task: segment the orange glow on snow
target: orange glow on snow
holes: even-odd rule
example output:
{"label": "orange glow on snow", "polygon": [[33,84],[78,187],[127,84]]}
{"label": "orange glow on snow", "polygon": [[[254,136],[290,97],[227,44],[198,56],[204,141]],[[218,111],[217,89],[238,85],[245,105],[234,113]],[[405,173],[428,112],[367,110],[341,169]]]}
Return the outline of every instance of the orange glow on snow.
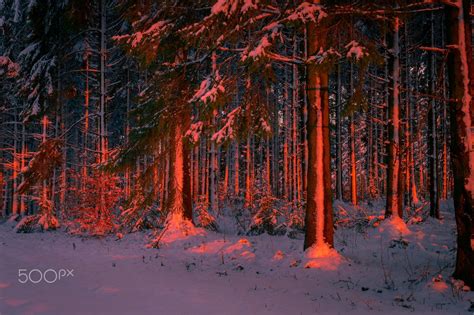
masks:
{"label": "orange glow on snow", "polygon": [[217,240],[209,242],[205,242],[198,246],[193,247],[189,249],[190,252],[198,254],[208,254],[210,255],[222,253],[223,254],[229,255],[233,258],[241,257],[247,259],[254,259],[255,255],[252,251],[252,246],[250,242],[246,239],[241,239],[235,243],[232,243],[228,241],[221,240]]}
{"label": "orange glow on snow", "polygon": [[326,243],[316,244],[306,250],[305,256],[309,259],[304,268],[310,268],[326,270],[331,271],[337,270],[342,261],[342,256],[334,249],[329,247]]}
{"label": "orange glow on snow", "polygon": [[437,292],[441,293],[445,292],[448,288],[448,286],[444,281],[440,281],[438,282],[434,282],[432,285],[433,290]]}
{"label": "orange glow on snow", "polygon": [[411,234],[411,232],[403,220],[397,216],[393,216],[388,219],[384,221],[380,224],[378,229],[381,233],[386,232],[392,236],[407,235]]}

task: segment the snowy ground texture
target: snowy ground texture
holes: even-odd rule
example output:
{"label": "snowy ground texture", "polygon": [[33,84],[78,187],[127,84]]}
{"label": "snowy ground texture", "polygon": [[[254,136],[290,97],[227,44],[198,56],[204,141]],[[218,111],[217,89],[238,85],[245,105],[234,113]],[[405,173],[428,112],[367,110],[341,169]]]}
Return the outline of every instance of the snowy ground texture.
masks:
{"label": "snowy ground texture", "polygon": [[[189,236],[164,239],[160,249],[146,249],[149,235],[145,233],[126,234],[121,240],[114,237],[100,239],[71,236],[62,231],[30,234],[16,234],[9,223],[0,224],[0,315],[27,314],[271,314],[400,314],[406,313],[425,314],[474,314],[474,292],[464,292],[462,285],[451,280],[454,260],[454,218],[451,210],[445,204],[442,222],[429,219],[420,223],[386,222],[376,223],[381,210],[374,209],[369,226],[359,225],[337,229],[336,234],[336,253],[308,260],[302,251],[303,241],[282,236],[240,236],[209,232],[198,229],[191,231]],[[74,269],[74,277],[65,278],[50,284],[44,282],[20,284],[18,280],[18,269],[38,269],[43,271],[50,269]],[[349,206],[342,204],[335,204],[338,212]],[[359,209],[362,216],[367,216],[370,211]]]}

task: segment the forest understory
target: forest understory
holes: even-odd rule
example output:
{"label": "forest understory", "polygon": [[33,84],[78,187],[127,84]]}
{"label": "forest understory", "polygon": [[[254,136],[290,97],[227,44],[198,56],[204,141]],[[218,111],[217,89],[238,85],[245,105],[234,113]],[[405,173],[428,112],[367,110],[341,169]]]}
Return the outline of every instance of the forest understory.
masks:
{"label": "forest understory", "polygon": [[[429,218],[426,208],[419,210],[417,218],[404,225],[376,220],[383,212],[383,202],[353,208],[350,204],[336,202],[335,209],[338,220],[335,244],[337,255],[323,258],[306,259],[302,250],[303,234],[276,236],[264,234],[258,236],[236,235],[239,225],[228,210],[218,221],[224,228],[220,234],[196,228],[185,235],[167,235],[162,238],[162,246],[158,249],[145,247],[154,236],[151,232],[136,232],[123,237],[111,236],[100,238],[73,236],[62,230],[36,234],[15,234],[13,222],[0,224],[0,245],[2,256],[0,263],[0,311],[4,314],[88,314],[131,314],[140,309],[140,314],[343,314],[468,314],[474,312],[474,292],[466,292],[461,282],[452,279],[455,250],[455,224],[451,202],[441,202],[441,220]],[[63,279],[54,283],[19,284],[16,271],[19,267],[27,269],[74,269],[74,277]]]}

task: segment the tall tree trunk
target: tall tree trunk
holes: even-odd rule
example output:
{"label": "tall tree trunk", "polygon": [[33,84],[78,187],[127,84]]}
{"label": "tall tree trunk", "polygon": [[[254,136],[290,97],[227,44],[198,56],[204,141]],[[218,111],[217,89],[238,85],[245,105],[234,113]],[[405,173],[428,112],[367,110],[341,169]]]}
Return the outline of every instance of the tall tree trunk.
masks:
{"label": "tall tree trunk", "polygon": [[[107,151],[106,134],[105,117],[106,95],[106,86],[105,77],[106,65],[107,49],[106,45],[107,15],[106,2],[105,0],[101,0],[100,5],[100,71],[100,85],[99,116],[99,163],[104,164],[107,159]],[[100,196],[98,218],[100,219],[107,212],[105,208],[105,185],[103,176],[101,174],[99,181]]]}
{"label": "tall tree trunk", "polygon": [[336,119],[336,200],[342,200],[343,196],[342,181],[342,151],[341,130],[342,126],[341,121],[341,117],[342,101],[341,103],[342,95],[341,70],[341,65],[339,62],[337,65],[337,80],[336,103],[336,115],[335,119]]}
{"label": "tall tree trunk", "polygon": [[[41,193],[40,200],[40,205],[43,212],[43,215],[45,215],[44,210],[47,210],[48,198],[48,184],[47,180],[43,180]],[[46,142],[47,138],[47,129],[49,122],[47,116],[45,115],[42,120],[42,143]]]}
{"label": "tall tree trunk", "polygon": [[400,171],[400,161],[399,157],[400,143],[400,102],[399,98],[400,72],[400,67],[399,54],[400,50],[399,43],[399,29],[400,23],[398,17],[395,17],[393,23],[393,30],[387,34],[387,42],[389,54],[388,57],[388,69],[391,74],[390,81],[388,108],[388,129],[389,137],[388,141],[387,172],[386,207],[385,217],[394,215],[399,217],[399,209],[401,209],[401,198],[399,189]]}
{"label": "tall tree trunk", "polygon": [[411,86],[410,61],[409,48],[410,44],[408,30],[408,23],[404,26],[405,50],[405,84],[406,88],[405,99],[405,113],[406,117],[405,130],[405,147],[404,145],[405,151],[404,159],[405,167],[404,185],[405,195],[405,204],[410,208],[412,204],[411,187],[411,179],[412,175],[411,170],[411,163],[410,158],[412,149],[411,136],[411,128],[412,123],[411,108],[411,91],[410,93]]}
{"label": "tall tree trunk", "polygon": [[[333,246],[332,204],[331,195],[330,154],[328,121],[329,119],[328,76],[327,71],[316,69],[314,65],[308,65],[307,72],[307,78],[308,118],[307,124],[308,140],[308,160],[307,189],[306,215],[305,220],[306,230],[304,246],[305,249],[314,246],[317,248],[326,244]],[[326,39],[326,32],[321,25],[318,25],[314,22],[310,22],[307,27],[307,36],[308,54],[310,56],[318,52],[321,48],[325,49]],[[315,0],[314,3],[319,4],[320,0]]]}
{"label": "tall tree trunk", "polygon": [[[90,70],[89,65],[89,52],[86,48],[85,57],[85,61],[86,65],[85,72],[85,80],[84,103],[84,117],[83,140],[82,162],[81,177],[81,190],[85,193],[88,174],[87,168],[88,166],[88,151],[87,153],[88,147],[89,121],[89,103],[90,99],[89,80],[89,74]],[[129,118],[128,120],[129,112],[129,90],[127,86],[127,119],[126,138],[128,142],[129,130]],[[126,193],[127,197],[130,194]],[[127,181],[127,187],[128,185],[128,179]]]}
{"label": "tall tree trunk", "polygon": [[194,153],[193,154],[193,168],[192,166],[193,173],[193,178],[192,183],[193,181],[193,199],[196,203],[199,199],[199,168],[200,156],[199,145],[198,145],[193,148]]}
{"label": "tall tree trunk", "polygon": [[[436,61],[434,53],[430,54],[429,68],[430,92],[432,96],[430,103],[428,115],[429,121],[429,138],[428,149],[429,165],[430,179],[429,183],[430,203],[430,216],[438,219],[440,218],[439,207],[438,180],[438,165],[437,146],[436,105],[436,101],[434,97],[436,93],[436,80],[435,78],[437,74],[435,73]],[[431,45],[433,48],[435,44],[434,39],[434,15],[431,11]]]}
{"label": "tall tree trunk", "polygon": [[0,170],[0,198],[1,216],[3,218],[5,218],[7,214],[6,209],[6,194],[5,196],[6,187],[4,177],[4,175],[3,168],[1,172]]}
{"label": "tall tree trunk", "polygon": [[[290,182],[289,177],[290,179],[289,164],[290,160],[289,159],[289,149],[290,125],[285,125],[283,135],[284,139],[283,140],[283,184],[284,200],[290,200]],[[284,96],[285,102],[289,97],[289,84],[287,83],[288,79],[288,70],[285,66],[284,79],[286,83],[285,85]],[[284,116],[283,121],[288,122],[290,118],[289,110],[289,106],[286,104],[284,104]]]}
{"label": "tall tree trunk", "polygon": [[[299,94],[299,77],[298,68],[296,64],[293,67],[292,72],[293,76],[292,81],[292,133],[292,179],[293,192],[292,199],[295,204],[299,199],[300,194],[299,177],[299,167],[300,163],[298,151],[298,126],[299,118],[298,120]],[[298,52],[297,49],[297,39],[294,35],[293,42],[293,56],[296,57]]]}
{"label": "tall tree trunk", "polygon": [[[86,157],[87,155],[86,146],[87,142],[88,116],[89,93],[88,80],[88,72],[89,68],[88,57],[86,60],[86,93],[85,91],[86,99],[86,113],[85,111],[86,119],[85,126],[87,126],[84,131],[84,148],[83,155],[84,153],[83,162],[83,176],[87,176],[87,170],[86,166],[87,161]],[[131,103],[130,78],[130,67],[127,67],[127,75],[126,98],[126,113],[125,136],[125,141],[127,145],[129,143],[130,131],[130,107]],[[125,196],[128,200],[131,194],[131,171],[129,166],[127,166],[125,172]],[[161,151],[161,144],[160,149]]]}
{"label": "tall tree trunk", "polygon": [[245,193],[245,203],[246,207],[252,207],[253,205],[253,193],[252,191],[253,187],[252,160],[253,162],[252,147],[252,140],[251,142],[252,137],[250,134],[247,138],[246,151],[246,172]]}
{"label": "tall tree trunk", "polygon": [[185,127],[190,120],[188,116],[190,116],[185,114],[177,121],[175,126],[174,126],[171,149],[170,173],[169,200],[169,210],[173,218],[177,218],[179,220],[187,220],[192,221],[192,195],[190,181],[190,173],[189,164],[190,160],[189,149],[184,140],[185,131],[187,130]]}
{"label": "tall tree trunk", "polygon": [[350,149],[351,171],[350,170],[351,177],[351,202],[353,205],[357,205],[358,201],[357,200],[357,168],[355,141],[356,143],[355,136],[355,123],[354,114],[353,112],[350,116],[350,123],[349,127],[350,133]]}
{"label": "tall tree trunk", "polygon": [[240,179],[239,181],[240,173],[240,159],[239,142],[235,140],[234,147],[234,193],[237,198],[240,194]]}
{"label": "tall tree trunk", "polygon": [[471,42],[470,4],[469,0],[457,0],[451,5],[446,7],[447,43],[451,49],[448,59],[448,73],[451,103],[449,107],[451,128],[451,160],[454,183],[453,197],[457,227],[457,253],[454,277],[462,280],[473,289],[474,287],[474,213],[473,209],[474,201],[474,158],[472,126],[473,114],[474,73]]}
{"label": "tall tree trunk", "polygon": [[18,206],[18,193],[17,189],[18,185],[18,154],[17,150],[18,144],[18,138],[17,140],[18,134],[18,114],[15,108],[15,112],[14,131],[13,138],[12,167],[12,209],[11,213],[13,216],[17,216],[19,211]]}
{"label": "tall tree trunk", "polygon": [[[214,211],[218,211],[217,185],[217,175],[216,177],[217,169],[217,156],[216,152],[217,150],[216,145],[216,141],[211,140],[210,149],[210,170],[209,168],[210,176],[210,208]],[[217,56],[214,51],[212,54],[212,72],[214,76],[217,74]],[[215,126],[215,116],[213,122]]]}
{"label": "tall tree trunk", "polygon": [[[26,135],[25,124],[22,124],[21,146],[20,167],[21,170],[23,170],[25,166],[25,161],[27,152],[26,141]],[[23,216],[26,214],[25,199],[25,197],[22,193],[20,196],[20,215]]]}
{"label": "tall tree trunk", "polygon": [[[353,111],[352,111],[349,118],[349,131],[350,153],[350,170],[351,186],[350,184],[351,192],[351,202],[353,205],[357,205],[357,169],[356,150],[355,119],[355,115]],[[354,82],[353,65],[351,62],[350,67],[350,88],[349,86],[351,98],[354,93]]]}

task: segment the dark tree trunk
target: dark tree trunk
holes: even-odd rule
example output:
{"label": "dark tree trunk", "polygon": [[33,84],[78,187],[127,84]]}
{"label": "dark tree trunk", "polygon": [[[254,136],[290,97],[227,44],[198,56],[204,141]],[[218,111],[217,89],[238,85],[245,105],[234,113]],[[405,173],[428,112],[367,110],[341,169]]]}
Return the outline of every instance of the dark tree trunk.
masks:
{"label": "dark tree trunk", "polygon": [[388,70],[391,75],[390,82],[388,104],[388,134],[387,179],[386,202],[386,211],[385,216],[398,215],[400,211],[402,198],[399,191],[400,183],[400,161],[399,157],[400,143],[400,97],[399,93],[400,77],[400,67],[399,54],[400,50],[399,43],[399,31],[400,23],[397,16],[393,23],[393,30],[387,33],[387,43],[389,52],[388,61]]}
{"label": "dark tree trunk", "polygon": [[451,122],[451,156],[454,185],[453,196],[457,228],[457,253],[454,277],[461,280],[474,289],[474,218],[473,205],[474,183],[474,152],[472,148],[472,134],[473,104],[472,97],[474,90],[474,71],[472,61],[470,11],[470,1],[464,0],[457,0],[457,6],[446,6],[447,45],[451,49],[448,60],[448,75],[451,103],[449,107],[449,111]]}

